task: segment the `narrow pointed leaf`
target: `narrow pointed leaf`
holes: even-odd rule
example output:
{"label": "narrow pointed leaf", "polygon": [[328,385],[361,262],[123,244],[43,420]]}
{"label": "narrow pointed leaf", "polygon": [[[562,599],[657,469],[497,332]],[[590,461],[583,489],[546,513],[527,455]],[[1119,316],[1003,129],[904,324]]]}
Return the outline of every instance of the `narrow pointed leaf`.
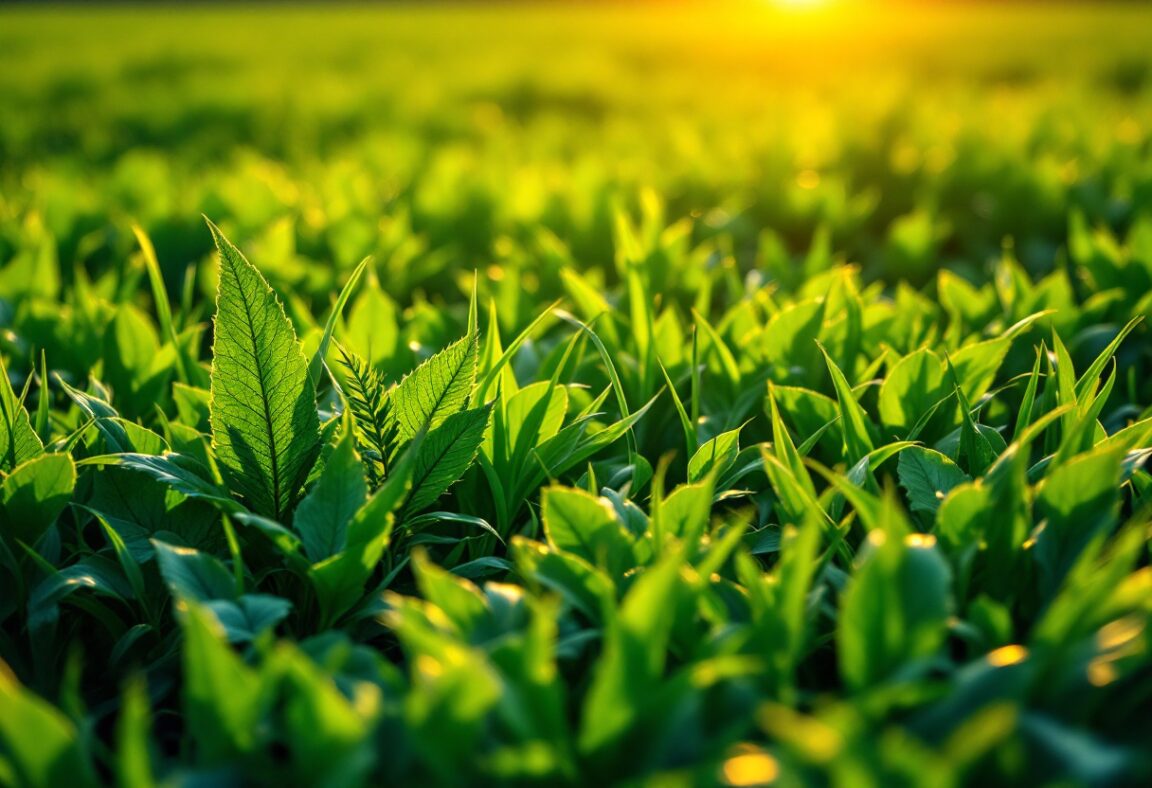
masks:
{"label": "narrow pointed leaf", "polygon": [[432,429],[443,423],[449,416],[462,410],[466,407],[476,376],[478,353],[478,341],[476,335],[470,335],[452,344],[423,363],[403,379],[392,395],[394,414],[402,441],[409,441],[422,431]]}
{"label": "narrow pointed leaf", "polygon": [[415,513],[430,505],[464,474],[473,461],[482,442],[491,411],[490,405],[452,414],[439,426],[427,434],[416,455],[410,496],[405,508],[406,512]]}

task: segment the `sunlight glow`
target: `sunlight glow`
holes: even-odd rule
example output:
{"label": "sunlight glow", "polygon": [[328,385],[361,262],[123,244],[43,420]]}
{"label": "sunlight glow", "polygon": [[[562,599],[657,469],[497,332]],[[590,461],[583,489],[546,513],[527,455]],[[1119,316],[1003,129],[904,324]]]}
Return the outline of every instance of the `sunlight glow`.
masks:
{"label": "sunlight glow", "polygon": [[772,4],[784,9],[811,9],[830,4],[833,0],[767,0]]}

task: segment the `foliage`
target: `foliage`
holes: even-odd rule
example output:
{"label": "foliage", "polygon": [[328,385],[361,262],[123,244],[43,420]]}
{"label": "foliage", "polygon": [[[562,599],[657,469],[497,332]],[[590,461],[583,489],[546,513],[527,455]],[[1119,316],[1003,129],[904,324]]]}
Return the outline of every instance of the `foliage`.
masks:
{"label": "foliage", "polygon": [[[1152,568],[1149,563],[1152,435],[1152,150],[1145,49],[1119,35],[1114,56],[1078,43],[1059,64],[1031,50],[966,71],[960,50],[938,55],[952,77],[910,110],[887,106],[879,83],[903,98],[919,94],[868,60],[807,115],[803,90],[780,92],[779,120],[765,116],[749,62],[778,77],[781,64],[744,50],[769,33],[672,11],[658,40],[678,43],[692,69],[647,69],[643,47],[594,24],[642,12],[602,7],[577,13],[563,34],[609,53],[541,67],[540,83],[512,79],[555,43],[535,9],[491,40],[508,48],[477,62],[473,40],[418,27],[437,11],[383,8],[329,21],[336,41],[352,41],[364,20],[390,19],[411,42],[299,64],[240,35],[252,51],[218,41],[220,8],[158,29],[174,46],[157,60],[181,96],[165,101],[133,49],[75,55],[114,68],[79,76],[27,49],[41,17],[27,10],[0,27],[0,63],[25,41],[27,87],[0,73],[0,761],[0,785],[217,782],[347,785],[670,783],[675,784],[1145,784],[1152,780]],[[420,41],[435,50],[433,87],[390,81]],[[326,48],[307,10],[274,25]],[[284,68],[301,105],[280,103],[265,58]],[[688,42],[728,31],[733,51],[693,51]],[[819,160],[796,134],[832,128]],[[1147,11],[1109,9],[1101,19],[1147,22]],[[56,96],[51,116],[26,104],[35,92]],[[1061,40],[1052,21],[1036,23],[1037,40]],[[1024,11],[985,11],[1017,29]],[[721,81],[726,56],[750,66]],[[612,77],[581,83],[598,66]]]}

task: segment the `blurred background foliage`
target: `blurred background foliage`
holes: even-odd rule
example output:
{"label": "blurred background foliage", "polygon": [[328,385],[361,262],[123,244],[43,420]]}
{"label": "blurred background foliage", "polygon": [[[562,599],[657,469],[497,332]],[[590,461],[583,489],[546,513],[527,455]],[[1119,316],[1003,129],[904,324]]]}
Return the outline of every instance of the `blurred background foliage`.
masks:
{"label": "blurred background foliage", "polygon": [[[457,274],[474,269],[513,277],[526,295],[550,299],[562,291],[550,260],[567,253],[584,268],[601,268],[613,257],[612,210],[640,211],[646,188],[660,195],[668,222],[687,218],[689,235],[729,246],[743,272],[779,245],[797,255],[818,238],[873,277],[926,282],[941,264],[979,282],[1009,236],[1028,271],[1043,274],[1058,265],[1071,214],[1124,235],[1152,203],[1152,107],[1147,10],[1133,5],[839,4],[788,13],[765,1],[686,5],[526,4],[235,7],[11,8],[0,14],[0,261],[10,260],[28,236],[43,236],[66,281],[80,269],[106,269],[132,250],[127,220],[138,220],[153,239],[171,282],[210,251],[198,215],[212,215],[282,283],[308,298],[326,298],[339,272],[374,252],[394,298],[407,306],[418,290],[455,299]],[[514,329],[531,316],[510,308],[502,317]]]}

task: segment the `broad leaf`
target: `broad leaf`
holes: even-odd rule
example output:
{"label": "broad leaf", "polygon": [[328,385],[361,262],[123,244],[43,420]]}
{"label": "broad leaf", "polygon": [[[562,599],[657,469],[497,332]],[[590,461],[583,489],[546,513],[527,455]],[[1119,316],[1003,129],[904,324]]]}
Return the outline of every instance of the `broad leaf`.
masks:
{"label": "broad leaf", "polygon": [[950,459],[942,453],[919,446],[911,446],[901,452],[898,463],[898,476],[901,484],[907,492],[911,510],[931,513],[935,513],[951,489],[968,480],[967,475]]}
{"label": "broad leaf", "polygon": [[14,392],[2,359],[0,359],[0,472],[7,473],[12,471],[16,466],[43,454],[43,446],[40,439],[32,427],[28,413]]}
{"label": "broad leaf", "polygon": [[253,641],[262,633],[274,627],[288,615],[292,607],[291,603],[286,599],[265,594],[246,594],[236,599],[218,599],[205,601],[205,609],[210,610],[224,629],[227,639],[231,643],[244,643]]}
{"label": "broad leaf", "polygon": [[237,592],[232,574],[219,560],[208,554],[191,548],[170,545],[158,540],[151,540],[156,552],[161,574],[174,595],[183,600],[199,602],[223,599],[234,599]]}
{"label": "broad leaf", "polygon": [[32,546],[52,524],[70,500],[76,481],[76,467],[71,457],[64,454],[46,454],[19,466],[0,483],[0,535],[20,540]]}
{"label": "broad leaf", "polygon": [[861,691],[879,683],[900,678],[913,678],[924,670],[926,661],[944,642],[948,618],[951,611],[949,568],[930,538],[915,533],[901,540],[881,530],[870,533],[868,548],[843,595],[836,635],[842,676],[851,690]]}
{"label": "broad leaf", "polygon": [[739,453],[739,428],[721,434],[703,444],[693,455],[688,464],[688,482],[695,482],[699,481],[714,471],[717,477],[723,475],[734,463]]}
{"label": "broad leaf", "polygon": [[264,278],[224,236],[210,223],[220,258],[220,279],[214,337],[210,403],[213,444],[221,470],[230,487],[245,500],[252,511],[278,520],[289,514],[320,450],[319,424],[307,361],[281,304]]}
{"label": "broad leaf", "polygon": [[631,568],[633,539],[619,519],[610,501],[575,488],[549,487],[541,495],[541,517],[547,542],[555,549],[573,553],[593,565],[605,569],[613,577]]}
{"label": "broad leaf", "polygon": [[1109,532],[1117,525],[1121,500],[1121,465],[1122,453],[1115,448],[1105,446],[1080,456],[1056,468],[1044,482],[1037,500],[1037,510],[1046,523],[1035,539],[1034,555],[1040,567],[1040,576],[1043,594],[1052,594],[1086,546],[1099,534]]}
{"label": "broad leaf", "polygon": [[224,629],[210,613],[192,603],[183,618],[184,643],[183,656],[185,681],[184,688],[184,708],[190,734],[196,743],[199,763],[206,766],[221,764],[253,748],[258,734],[258,721],[261,709],[260,698],[262,683],[258,674],[244,663],[225,642]]}

